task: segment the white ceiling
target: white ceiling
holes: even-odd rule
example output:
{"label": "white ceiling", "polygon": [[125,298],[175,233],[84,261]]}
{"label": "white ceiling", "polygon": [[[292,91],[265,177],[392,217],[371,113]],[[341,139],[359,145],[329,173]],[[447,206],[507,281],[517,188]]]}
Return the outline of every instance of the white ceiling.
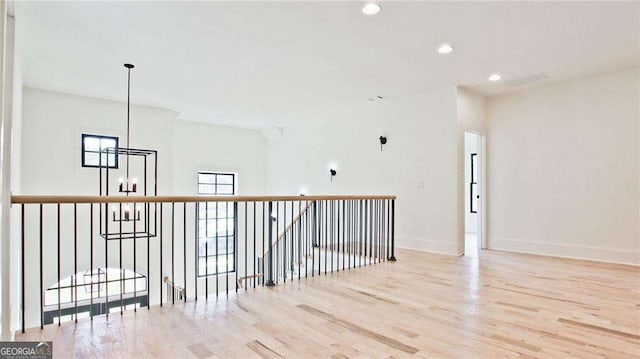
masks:
{"label": "white ceiling", "polygon": [[[640,2],[530,2],[526,3],[412,2],[385,2],[377,16],[366,16],[361,13],[362,2],[20,2],[15,5],[24,85],[121,101],[126,99],[126,73],[122,63],[131,62],[137,65],[132,74],[132,102],[174,109],[185,119],[252,127],[283,125],[332,109],[350,106],[374,96],[402,97],[445,86],[462,85],[489,96],[517,90],[521,88],[487,83],[488,74],[499,71],[505,81],[544,72],[552,82],[640,65]],[[434,51],[441,42],[450,42],[456,50],[446,57]]]}

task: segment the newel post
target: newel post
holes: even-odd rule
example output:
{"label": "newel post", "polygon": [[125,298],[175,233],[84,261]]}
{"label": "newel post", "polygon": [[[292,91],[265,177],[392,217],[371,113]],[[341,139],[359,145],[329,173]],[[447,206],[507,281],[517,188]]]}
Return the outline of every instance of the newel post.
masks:
{"label": "newel post", "polygon": [[391,202],[391,246],[390,250],[391,256],[390,255],[389,261],[396,261],[395,252],[395,199],[392,199]]}
{"label": "newel post", "polygon": [[270,200],[268,207],[268,220],[269,224],[268,227],[269,231],[268,238],[268,267],[267,280],[265,284],[267,286],[275,286],[273,279],[273,255],[272,251],[273,241],[273,219],[272,214],[273,208],[273,204]]}

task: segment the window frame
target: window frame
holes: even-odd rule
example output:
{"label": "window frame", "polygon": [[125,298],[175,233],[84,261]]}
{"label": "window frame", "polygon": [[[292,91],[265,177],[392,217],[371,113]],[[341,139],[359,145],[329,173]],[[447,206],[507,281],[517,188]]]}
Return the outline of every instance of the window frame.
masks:
{"label": "window frame", "polygon": [[[110,165],[106,164],[100,167],[100,163],[97,165],[86,164],[86,153],[97,153],[100,160],[101,154],[104,149],[102,147],[102,140],[105,139],[114,140],[116,145],[115,149],[119,148],[119,137],[115,136],[105,135],[92,134],[88,133],[82,133],[81,138],[81,167],[86,168],[106,168],[108,165],[109,169],[119,169],[119,157],[116,150],[115,154],[115,165]],[[97,151],[87,151],[85,147],[85,138],[96,138],[100,140],[100,150],[96,152]],[[107,155],[107,163],[108,161],[108,153]]]}
{"label": "window frame", "polygon": [[[219,213],[207,214],[202,218],[199,208],[197,212],[197,221],[198,225],[197,244],[198,253],[196,257],[196,263],[197,277],[200,278],[219,275],[227,275],[236,272],[237,268],[237,220],[237,210],[235,203],[221,202],[230,207],[231,213],[225,209],[225,216],[221,217]],[[238,174],[234,172],[218,171],[198,171],[196,177],[196,191],[198,195],[221,196],[233,196],[237,195],[237,180]],[[207,227],[210,220],[214,220],[217,226],[218,221],[226,221],[228,228],[228,223],[231,218],[233,225],[233,233],[228,235],[200,236],[200,222],[204,221]],[[217,237],[220,240],[226,240],[227,244],[225,253],[211,254],[205,253],[205,255],[200,255],[200,239],[209,240]],[[230,257],[233,257],[233,265],[227,269],[211,272],[205,271],[202,275],[200,269],[200,260],[204,258],[205,266],[211,257],[214,262],[213,266],[215,270],[220,267],[220,258],[226,259]],[[224,184],[232,187],[232,193],[218,193],[218,176],[231,176],[232,179],[231,184]],[[215,183],[205,182],[201,182],[201,175],[215,175]],[[200,185],[213,185],[214,189],[214,193],[200,191]],[[208,206],[211,202],[203,202],[198,204]],[[220,247],[218,242],[218,248]]]}

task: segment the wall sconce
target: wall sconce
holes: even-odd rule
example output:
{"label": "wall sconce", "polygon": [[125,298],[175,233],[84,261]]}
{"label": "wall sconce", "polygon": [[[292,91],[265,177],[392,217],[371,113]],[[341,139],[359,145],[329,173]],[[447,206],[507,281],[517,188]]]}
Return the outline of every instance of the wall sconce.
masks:
{"label": "wall sconce", "polygon": [[330,179],[332,183],[332,181],[333,177],[336,176],[337,172],[335,169],[331,168],[329,171],[330,175]]}
{"label": "wall sconce", "polygon": [[379,139],[381,147],[381,153],[383,149],[383,144],[384,146],[387,142],[387,137],[383,136],[380,136]]}

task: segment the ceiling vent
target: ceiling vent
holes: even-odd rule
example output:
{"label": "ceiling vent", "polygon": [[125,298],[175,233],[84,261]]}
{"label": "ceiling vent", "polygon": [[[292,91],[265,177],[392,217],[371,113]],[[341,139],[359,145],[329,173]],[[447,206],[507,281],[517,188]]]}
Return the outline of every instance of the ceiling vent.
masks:
{"label": "ceiling vent", "polygon": [[505,81],[505,84],[509,86],[518,86],[527,85],[549,79],[544,73],[539,73],[532,75],[528,76],[510,80],[509,81]]}

